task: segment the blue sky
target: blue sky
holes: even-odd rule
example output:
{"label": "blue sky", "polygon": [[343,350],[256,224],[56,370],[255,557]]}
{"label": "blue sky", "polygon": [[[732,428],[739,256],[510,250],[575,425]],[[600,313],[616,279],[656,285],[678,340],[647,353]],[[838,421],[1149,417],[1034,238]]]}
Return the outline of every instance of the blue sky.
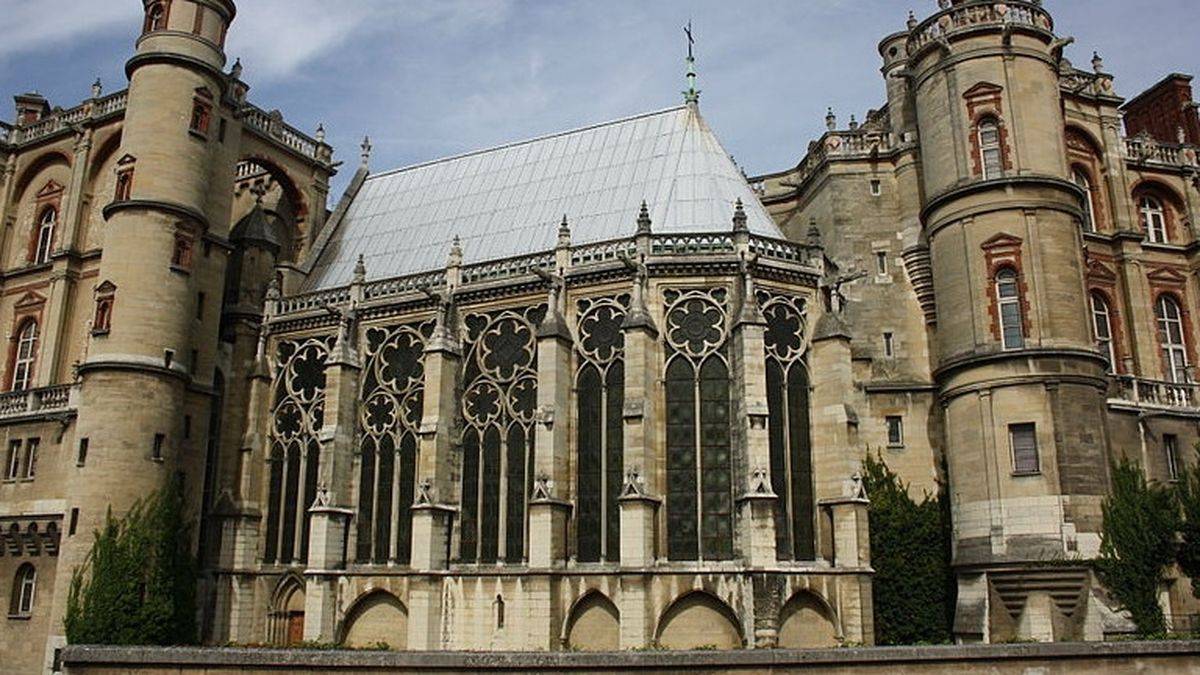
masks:
{"label": "blue sky", "polygon": [[[882,103],[884,95],[876,46],[882,36],[903,28],[910,7],[922,18],[936,10],[936,0],[707,0],[650,2],[625,0],[241,0],[228,49],[231,58],[241,56],[256,105],[283,110],[289,122],[309,132],[323,121],[340,159],[354,163],[364,133],[374,141],[373,168],[380,170],[670,106],[682,101],[685,44],[681,28],[690,18],[697,36],[702,109],[730,153],[751,175],[793,166],[823,129],[826,106],[834,107],[844,121]],[[139,0],[59,0],[54,3],[0,0],[0,97],[36,88],[63,107],[78,104],[98,76],[110,92],[126,85],[122,70],[141,23]],[[1200,1],[1183,0],[1045,0],[1061,34],[1077,39],[1067,54],[1078,65],[1088,68],[1093,48],[1100,50],[1121,94],[1130,97],[1171,71],[1200,72]]]}

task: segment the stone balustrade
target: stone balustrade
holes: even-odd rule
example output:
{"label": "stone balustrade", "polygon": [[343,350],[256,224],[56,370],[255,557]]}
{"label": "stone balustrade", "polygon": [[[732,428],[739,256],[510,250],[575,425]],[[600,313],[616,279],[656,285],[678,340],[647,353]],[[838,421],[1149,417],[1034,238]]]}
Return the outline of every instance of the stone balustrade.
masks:
{"label": "stone balustrade", "polygon": [[73,385],[57,385],[36,389],[0,394],[0,419],[5,419],[24,416],[37,413],[58,412],[63,412],[75,409],[72,401],[71,392]]}
{"label": "stone balustrade", "polygon": [[1177,383],[1130,376],[1116,376],[1113,394],[1116,400],[1140,407],[1149,407],[1200,410],[1200,384],[1190,383]]}
{"label": "stone balustrade", "polygon": [[1053,33],[1053,21],[1049,13],[1042,8],[1040,0],[992,0],[963,3],[945,9],[922,22],[911,30],[907,46],[909,55],[914,55],[931,44],[956,33],[984,28],[1003,28],[1012,26]]}
{"label": "stone balustrade", "polygon": [[299,153],[304,157],[320,161],[329,161],[329,150],[327,146],[284,122],[282,116],[278,111],[268,112],[247,103],[243,110],[243,122],[246,128],[260,133]]}
{"label": "stone balustrade", "polygon": [[1174,166],[1197,166],[1197,153],[1195,148],[1179,144],[1163,143],[1147,136],[1139,136],[1125,139],[1125,155],[1129,160],[1140,163]]}

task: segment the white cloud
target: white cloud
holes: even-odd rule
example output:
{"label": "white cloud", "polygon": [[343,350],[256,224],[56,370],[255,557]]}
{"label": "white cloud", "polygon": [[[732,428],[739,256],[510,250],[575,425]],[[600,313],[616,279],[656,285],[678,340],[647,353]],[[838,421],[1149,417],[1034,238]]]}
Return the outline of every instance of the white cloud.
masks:
{"label": "white cloud", "polygon": [[49,8],[45,2],[29,2],[22,0],[0,0],[0,59],[52,46],[87,35],[125,25],[135,26],[139,20],[140,11],[136,3],[124,1],[74,0],[61,0]]}

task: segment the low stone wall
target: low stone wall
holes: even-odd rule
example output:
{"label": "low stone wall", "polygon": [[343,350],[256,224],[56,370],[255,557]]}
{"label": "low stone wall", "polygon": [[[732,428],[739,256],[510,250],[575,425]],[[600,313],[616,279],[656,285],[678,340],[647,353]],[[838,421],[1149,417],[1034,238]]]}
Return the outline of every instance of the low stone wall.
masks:
{"label": "low stone wall", "polygon": [[591,673],[607,671],[743,673],[895,673],[950,674],[985,669],[991,675],[1049,675],[1087,673],[1200,674],[1200,641],[1172,641],[1164,642],[1073,643],[950,646],[897,648],[856,648],[806,651],[772,650],[671,652],[661,651],[594,653],[385,652],[199,648],[146,648],[71,646],[64,649],[60,660],[66,675],[95,675],[115,673],[142,675],[177,675],[185,673],[244,675],[314,672],[348,673],[413,673],[522,672]]}

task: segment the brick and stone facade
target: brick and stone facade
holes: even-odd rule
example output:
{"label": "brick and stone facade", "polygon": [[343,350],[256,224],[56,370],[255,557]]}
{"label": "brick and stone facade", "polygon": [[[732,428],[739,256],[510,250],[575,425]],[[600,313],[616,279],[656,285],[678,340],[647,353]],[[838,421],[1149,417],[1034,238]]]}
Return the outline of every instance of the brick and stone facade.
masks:
{"label": "brick and stone facade", "polygon": [[[1082,562],[1096,554],[1110,459],[1132,457],[1157,481],[1194,462],[1200,394],[1195,384],[1197,151],[1187,78],[1175,77],[1124,107],[1099,59],[1085,72],[1066,61],[1049,10],[1038,1],[953,0],[880,43],[888,101],[845,130],[835,120],[795,168],[752,179],[752,193],[702,121],[694,91],[683,108],[610,124],[671,127],[710,156],[712,176],[688,198],[719,205],[702,226],[699,206],[682,218],[669,196],[629,192],[611,232],[590,232],[588,214],[571,212],[541,233],[549,244],[487,258],[483,239],[438,243],[436,264],[384,274],[406,250],[353,262],[349,234],[390,175],[371,172],[368,146],[343,198],[327,212],[333,153],[319,128],[311,137],[249,102],[240,64],[226,64],[222,41],[237,12],[231,0],[145,0],[146,27],[128,64],[129,88],[59,111],[37,94],[16,96],[16,123],[0,123],[0,322],[9,338],[1,396],[0,591],[6,602],[32,567],[37,591],[0,626],[0,649],[21,672],[53,667],[68,585],[108,507],[119,514],[145,493],[182,478],[198,514],[203,638],[208,644],[326,642],[432,650],[545,650],[814,647],[873,642],[868,498],[856,476],[865,453],[878,451],[917,493],[948,486],[959,597],[954,631],[961,641],[1100,639],[1129,627]],[[1197,611],[1188,580],[1173,577],[1162,598],[1173,622]],[[1179,114],[1185,138],[1156,132],[1158,100]]]}

